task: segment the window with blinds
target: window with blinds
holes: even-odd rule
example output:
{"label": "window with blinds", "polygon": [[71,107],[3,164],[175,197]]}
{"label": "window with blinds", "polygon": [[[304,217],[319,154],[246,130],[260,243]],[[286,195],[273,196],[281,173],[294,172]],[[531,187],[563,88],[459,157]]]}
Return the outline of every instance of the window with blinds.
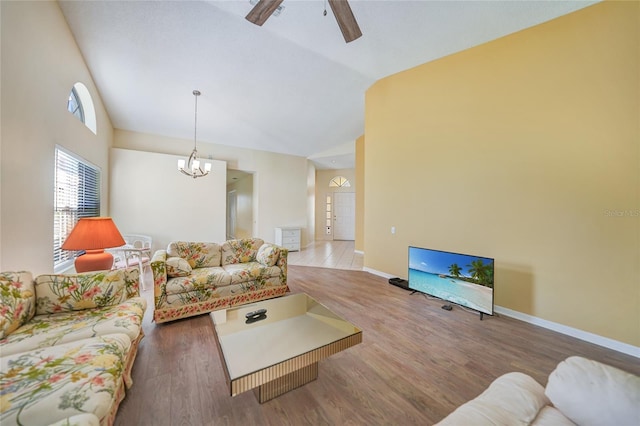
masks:
{"label": "window with blinds", "polygon": [[100,172],[97,167],[56,146],[55,157],[54,221],[54,271],[58,272],[70,266],[77,253],[72,251],[61,250],[61,246],[80,218],[87,217],[96,217],[100,215]]}

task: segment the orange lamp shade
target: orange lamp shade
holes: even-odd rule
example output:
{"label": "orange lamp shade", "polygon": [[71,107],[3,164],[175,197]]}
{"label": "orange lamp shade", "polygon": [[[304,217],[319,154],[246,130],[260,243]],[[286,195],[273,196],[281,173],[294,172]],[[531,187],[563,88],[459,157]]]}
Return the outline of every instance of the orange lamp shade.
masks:
{"label": "orange lamp shade", "polygon": [[105,248],[117,247],[125,244],[124,240],[111,217],[93,217],[80,219],[63,244],[61,248],[65,250],[85,250],[86,254],[77,257],[75,261],[75,268],[77,272],[83,272],[99,270],[106,270],[111,268],[113,264],[113,256],[109,253],[104,252]]}

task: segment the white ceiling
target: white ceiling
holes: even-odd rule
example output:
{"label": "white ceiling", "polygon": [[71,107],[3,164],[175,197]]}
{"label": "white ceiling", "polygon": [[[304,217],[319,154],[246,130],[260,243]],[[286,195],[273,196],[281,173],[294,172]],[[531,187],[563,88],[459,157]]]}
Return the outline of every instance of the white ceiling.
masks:
{"label": "white ceiling", "polygon": [[[114,126],[121,129],[193,140],[194,126],[194,88],[203,92],[198,101],[198,141],[311,157],[320,168],[352,168],[354,140],[364,132],[364,92],[378,79],[435,59],[463,50],[591,5],[595,1],[458,1],[349,0],[363,34],[360,38],[346,45],[329,7],[323,17],[324,1],[284,0],[281,16],[272,16],[261,28],[243,19],[253,6],[247,1],[58,1],[91,72]],[[185,142],[185,153],[193,147]]]}

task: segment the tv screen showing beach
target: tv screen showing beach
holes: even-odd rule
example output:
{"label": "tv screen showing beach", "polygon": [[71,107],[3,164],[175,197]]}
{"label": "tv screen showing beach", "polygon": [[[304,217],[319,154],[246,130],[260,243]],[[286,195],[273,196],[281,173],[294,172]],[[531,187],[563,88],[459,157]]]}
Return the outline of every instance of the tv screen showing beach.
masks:
{"label": "tv screen showing beach", "polygon": [[492,316],[493,312],[494,260],[490,258],[414,247],[409,247],[409,267],[408,276],[409,288]]}

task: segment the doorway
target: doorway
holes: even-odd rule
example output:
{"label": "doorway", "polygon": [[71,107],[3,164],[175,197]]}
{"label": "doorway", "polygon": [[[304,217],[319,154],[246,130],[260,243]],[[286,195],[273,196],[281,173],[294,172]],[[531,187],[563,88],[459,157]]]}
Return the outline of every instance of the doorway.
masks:
{"label": "doorway", "polygon": [[228,169],[227,172],[227,198],[226,221],[226,231],[227,239],[233,239],[252,238],[254,231],[254,204],[253,200],[255,196],[253,189],[253,185],[254,175],[249,172]]}
{"label": "doorway", "polygon": [[334,192],[333,197],[333,212],[334,216],[333,237],[334,240],[355,240],[355,192]]}
{"label": "doorway", "polygon": [[236,222],[237,214],[237,194],[236,190],[232,190],[227,193],[227,210],[226,233],[226,240],[235,239]]}

